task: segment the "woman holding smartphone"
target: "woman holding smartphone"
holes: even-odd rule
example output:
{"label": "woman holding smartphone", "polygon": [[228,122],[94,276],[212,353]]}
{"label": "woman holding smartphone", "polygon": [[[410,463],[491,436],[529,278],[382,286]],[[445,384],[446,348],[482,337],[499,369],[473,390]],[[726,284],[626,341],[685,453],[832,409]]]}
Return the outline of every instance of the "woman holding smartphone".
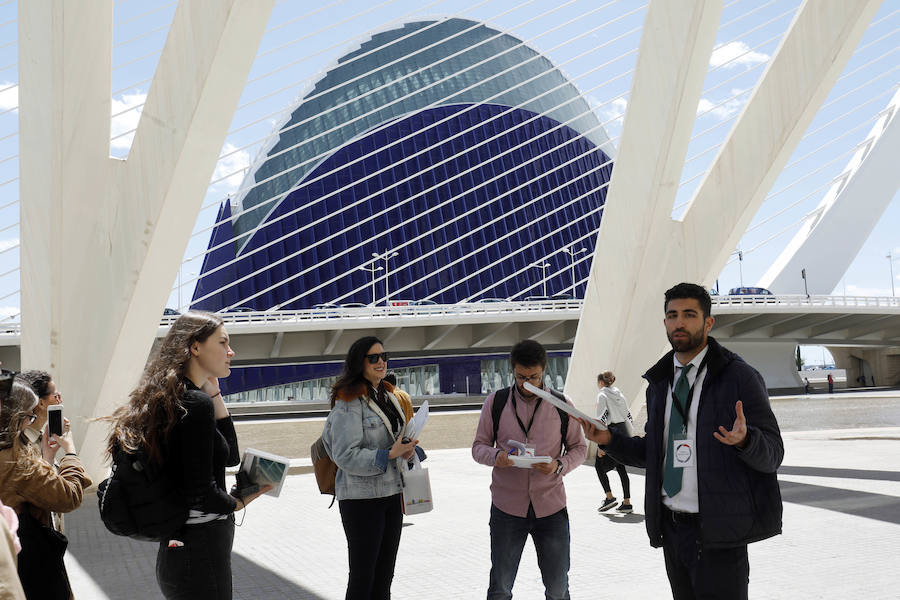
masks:
{"label": "woman holding smartphone", "polygon": [[160,542],[156,563],[157,581],[166,599],[193,599],[228,600],[232,598],[231,553],[235,526],[233,514],[270,489],[266,487],[242,499],[233,498],[225,489],[225,467],[238,464],[240,459],[234,426],[219,389],[218,378],[227,377],[234,354],[229,345],[229,337],[221,319],[213,314],[193,311],[181,316],[171,327],[156,356],[146,367],[139,385],[130,393],[130,402],[113,413],[114,428],[108,443],[109,456],[120,450],[131,452],[144,451],[150,461],[158,461],[177,488],[184,490],[186,503],[190,510],[185,524],[171,539]]}
{"label": "woman holding smartphone", "polygon": [[329,455],[338,467],[335,489],[348,546],[349,572],[346,600],[384,600],[389,598],[402,526],[402,481],[399,461],[413,459],[418,441],[404,438],[401,433],[413,414],[411,403],[400,401],[393,393],[393,387],[383,380],[387,371],[387,355],[381,341],[374,337],[365,337],[355,341],[347,353],[343,371],[332,389],[331,400],[332,409],[327,419],[322,438]]}
{"label": "woman holding smartphone", "polygon": [[[37,418],[38,398],[27,384],[14,378],[14,373],[3,371],[0,375],[0,501],[16,511],[19,521],[19,536],[22,549],[18,557],[18,574],[27,597],[45,600],[66,600],[72,596],[63,558],[67,542],[64,536],[52,527],[51,512],[69,512],[81,506],[84,490],[92,484],[77,455],[74,443],[69,432],[62,435],[44,435],[39,449],[26,435],[26,430]],[[66,452],[56,467],[52,466],[59,448]]]}

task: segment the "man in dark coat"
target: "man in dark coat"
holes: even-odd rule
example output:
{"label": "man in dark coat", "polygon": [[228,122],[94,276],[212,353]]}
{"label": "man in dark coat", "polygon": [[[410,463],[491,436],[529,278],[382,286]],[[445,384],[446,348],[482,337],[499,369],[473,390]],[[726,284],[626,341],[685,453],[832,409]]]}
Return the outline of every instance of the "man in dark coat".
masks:
{"label": "man in dark coat", "polygon": [[699,598],[747,599],[749,574],[747,544],[781,533],[782,504],[776,474],[783,457],[783,441],[761,375],[738,356],[718,344],[708,333],[713,325],[710,296],[700,285],[681,283],[665,292],[665,325],[672,350],[644,374],[649,384],[646,395],[648,416],[644,437],[628,437],[597,428],[582,420],[587,437],[604,446],[607,453],[624,463],[646,468],[645,512],[650,545],[663,548],[668,576],[675,600]]}

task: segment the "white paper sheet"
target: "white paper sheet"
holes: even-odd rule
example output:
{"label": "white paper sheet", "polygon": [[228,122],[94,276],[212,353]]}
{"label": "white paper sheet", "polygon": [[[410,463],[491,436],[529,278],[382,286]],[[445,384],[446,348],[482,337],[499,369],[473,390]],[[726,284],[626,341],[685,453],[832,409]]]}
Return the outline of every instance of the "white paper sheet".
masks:
{"label": "white paper sheet", "polygon": [[427,400],[425,400],[416,412],[413,418],[407,424],[404,431],[404,436],[413,439],[417,439],[424,428],[424,427],[429,415],[429,405]]}
{"label": "white paper sheet", "polygon": [[[571,415],[577,418],[581,418],[590,422],[599,429],[605,430],[608,428],[597,419],[589,416],[565,401],[564,396],[558,392],[545,390],[538,388],[527,381],[524,385],[525,389],[535,394]],[[559,394],[562,398],[559,397],[555,394]]]}
{"label": "white paper sheet", "polygon": [[551,457],[547,456],[525,456],[509,455],[508,457],[512,462],[515,467],[522,468],[531,468],[532,465],[538,463],[548,463],[552,461]]}

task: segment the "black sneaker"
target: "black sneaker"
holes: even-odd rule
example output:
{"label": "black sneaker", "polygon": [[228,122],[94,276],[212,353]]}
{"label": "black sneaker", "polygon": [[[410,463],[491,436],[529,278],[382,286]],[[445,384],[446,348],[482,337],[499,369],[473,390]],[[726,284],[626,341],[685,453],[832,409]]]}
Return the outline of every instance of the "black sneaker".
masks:
{"label": "black sneaker", "polygon": [[624,513],[632,513],[633,511],[633,506],[629,503],[623,503],[617,508],[617,512]]}
{"label": "black sneaker", "polygon": [[615,497],[605,499],[604,503],[598,508],[598,512],[604,512],[611,509],[617,505],[617,501]]}

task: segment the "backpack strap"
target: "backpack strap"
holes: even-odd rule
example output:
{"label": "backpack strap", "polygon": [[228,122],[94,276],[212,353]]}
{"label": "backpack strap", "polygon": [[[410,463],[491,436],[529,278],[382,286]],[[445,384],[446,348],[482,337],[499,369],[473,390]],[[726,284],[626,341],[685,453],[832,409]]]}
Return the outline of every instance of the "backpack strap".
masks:
{"label": "backpack strap", "polygon": [[491,413],[492,413],[493,429],[493,440],[496,445],[500,419],[503,410],[508,400],[511,388],[507,387],[496,391],[494,395]]}
{"label": "backpack strap", "polygon": [[[511,389],[510,387],[498,389],[495,393],[491,410],[493,425],[493,439],[495,446],[497,442],[497,435],[502,412],[508,400]],[[567,436],[569,420],[569,415],[564,411],[557,407],[556,409],[560,417],[561,429],[560,427],[562,443],[561,456],[565,455],[567,451]]]}

